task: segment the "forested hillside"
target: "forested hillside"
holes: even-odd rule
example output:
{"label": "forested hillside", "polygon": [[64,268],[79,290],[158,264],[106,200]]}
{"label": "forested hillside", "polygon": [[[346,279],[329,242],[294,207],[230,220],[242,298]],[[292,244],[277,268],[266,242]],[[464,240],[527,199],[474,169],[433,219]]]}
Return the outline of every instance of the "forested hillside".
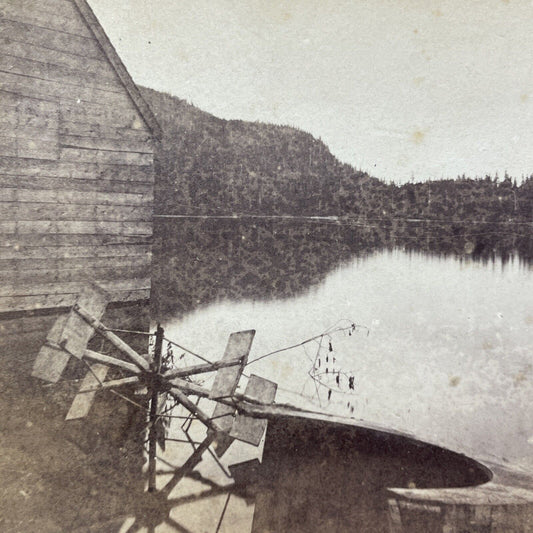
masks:
{"label": "forested hillside", "polygon": [[332,215],[368,220],[390,220],[398,217],[467,221],[533,221],[533,176],[517,182],[509,176],[472,179],[463,176],[453,180],[428,181],[401,185],[387,184],[338,161],[323,142],[304,132],[292,127],[217,118],[176,97],[145,88],[142,92],[154,111],[163,129],[164,135],[161,145],[155,153],[160,177],[156,192],[157,212],[161,214],[247,214]]}
{"label": "forested hillside", "polygon": [[143,89],[143,94],[153,109],[163,129],[164,138],[156,157],[160,173],[158,201],[161,212],[176,214],[209,213],[318,214],[338,214],[343,190],[347,198],[351,196],[354,186],[376,180],[338,161],[329,151],[323,142],[302,131],[291,127],[234,120],[222,120],[200,110],[181,99],[149,89]]}

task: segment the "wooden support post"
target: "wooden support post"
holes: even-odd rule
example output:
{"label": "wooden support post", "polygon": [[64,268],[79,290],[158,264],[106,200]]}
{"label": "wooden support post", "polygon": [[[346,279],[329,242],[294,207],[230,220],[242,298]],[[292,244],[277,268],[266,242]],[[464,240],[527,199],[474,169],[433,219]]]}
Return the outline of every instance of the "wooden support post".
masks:
{"label": "wooden support post", "polygon": [[[153,493],[156,489],[156,462],[157,440],[156,423],[159,395],[159,391],[154,388],[151,392],[151,396],[149,420],[150,425],[149,432],[148,472],[148,491]],[[160,369],[161,365],[162,346],[164,331],[158,323],[155,336],[154,357],[152,364],[152,369],[154,373],[158,373]]]}
{"label": "wooden support post", "polygon": [[392,498],[388,500],[388,515],[389,529],[390,533],[403,533],[404,529],[403,529],[401,517],[400,510],[398,503],[396,499]]}
{"label": "wooden support post", "polygon": [[214,440],[216,435],[214,432],[208,432],[207,436],[188,459],[165,486],[161,491],[168,496],[173,489],[174,489],[181,479],[189,473],[201,462],[203,454],[205,453]]}
{"label": "wooden support post", "polygon": [[123,341],[118,336],[107,330],[101,322],[76,304],[73,306],[73,310],[83,318],[87,323],[91,325],[98,334],[106,339],[114,345],[118,349],[126,355],[140,368],[146,371],[150,370],[150,366],[147,360],[139,354]]}

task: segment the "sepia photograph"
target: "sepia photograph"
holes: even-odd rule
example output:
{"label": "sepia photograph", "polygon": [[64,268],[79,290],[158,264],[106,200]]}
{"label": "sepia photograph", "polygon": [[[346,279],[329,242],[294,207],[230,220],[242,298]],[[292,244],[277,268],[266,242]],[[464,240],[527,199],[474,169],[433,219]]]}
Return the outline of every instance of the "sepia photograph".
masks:
{"label": "sepia photograph", "polygon": [[533,55],[532,0],[120,0],[0,0],[0,533],[533,533]]}

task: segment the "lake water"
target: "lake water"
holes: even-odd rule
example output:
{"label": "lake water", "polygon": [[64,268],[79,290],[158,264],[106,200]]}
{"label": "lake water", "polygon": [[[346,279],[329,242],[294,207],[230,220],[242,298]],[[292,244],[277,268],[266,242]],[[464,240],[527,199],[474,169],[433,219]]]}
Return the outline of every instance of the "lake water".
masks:
{"label": "lake water", "polygon": [[[298,343],[332,328],[361,324],[351,335],[346,330],[294,349],[276,354],[248,366],[247,370],[279,383],[277,400],[328,411],[412,433],[421,438],[483,457],[496,457],[533,464],[533,284],[531,227],[452,227],[441,225],[361,226],[315,221],[203,220],[161,220],[156,228],[153,289],[154,311],[170,338],[213,360],[220,358],[230,332],[246,329],[257,330],[250,359]],[[351,375],[354,379],[354,391],[348,387]]]}

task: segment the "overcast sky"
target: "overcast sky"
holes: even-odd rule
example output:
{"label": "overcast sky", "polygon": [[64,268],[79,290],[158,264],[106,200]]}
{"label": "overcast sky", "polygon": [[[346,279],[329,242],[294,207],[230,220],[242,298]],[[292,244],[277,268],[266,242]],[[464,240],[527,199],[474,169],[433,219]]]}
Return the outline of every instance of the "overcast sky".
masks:
{"label": "overcast sky", "polygon": [[184,98],[216,116],[294,125],[320,137],[338,158],[383,179],[400,182],[465,174],[473,176],[506,171],[517,176],[533,173],[533,0],[286,0],[88,0],[136,82]]}

